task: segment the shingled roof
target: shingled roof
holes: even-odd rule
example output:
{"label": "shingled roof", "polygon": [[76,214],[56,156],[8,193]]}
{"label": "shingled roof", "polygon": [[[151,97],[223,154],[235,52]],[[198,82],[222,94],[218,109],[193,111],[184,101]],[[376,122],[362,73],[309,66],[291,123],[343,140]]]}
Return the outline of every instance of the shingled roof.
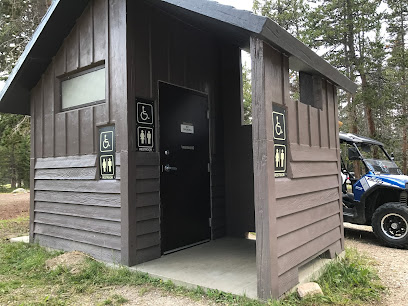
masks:
{"label": "shingled roof", "polygon": [[[346,91],[353,92],[357,91],[357,85],[351,81],[301,42],[295,38],[270,19],[262,16],[255,15],[248,11],[238,10],[230,6],[222,5],[215,1],[203,0],[144,0],[147,4],[152,5],[198,28],[211,32],[220,37],[231,42],[244,49],[249,49],[249,37],[255,36],[265,41],[288,56],[291,69],[322,75]],[[52,4],[17,63],[0,94],[0,112],[29,114],[30,110],[29,104],[30,91],[39,80],[58,50],[89,2],[89,0],[55,0]]]}

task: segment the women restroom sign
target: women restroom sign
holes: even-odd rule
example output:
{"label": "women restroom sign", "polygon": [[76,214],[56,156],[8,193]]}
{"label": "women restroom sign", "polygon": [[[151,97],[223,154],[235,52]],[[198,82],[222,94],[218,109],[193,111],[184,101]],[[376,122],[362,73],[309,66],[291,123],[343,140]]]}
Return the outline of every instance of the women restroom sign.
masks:
{"label": "women restroom sign", "polygon": [[154,102],[150,100],[140,99],[136,98],[136,106],[137,124],[136,128],[137,138],[137,147],[138,151],[150,152],[154,152],[155,146],[155,138],[154,115]]}
{"label": "women restroom sign", "polygon": [[273,110],[272,117],[274,133],[274,156],[275,176],[276,178],[281,177],[287,177],[287,141],[286,118],[286,109],[282,107],[277,105],[273,105]]}

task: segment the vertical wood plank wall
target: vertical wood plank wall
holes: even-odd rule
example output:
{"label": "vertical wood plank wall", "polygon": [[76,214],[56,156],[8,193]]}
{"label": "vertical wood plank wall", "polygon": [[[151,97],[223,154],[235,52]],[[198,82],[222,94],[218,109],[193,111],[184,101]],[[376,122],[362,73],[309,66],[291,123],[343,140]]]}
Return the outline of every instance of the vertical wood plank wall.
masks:
{"label": "vertical wood plank wall", "polygon": [[[263,51],[263,58],[258,58],[259,64],[264,71],[265,81],[265,102],[268,106],[274,103],[287,107],[287,120],[290,146],[289,151],[288,177],[274,179],[274,199],[272,206],[276,220],[269,220],[276,230],[271,229],[271,233],[277,236],[276,244],[271,246],[272,260],[277,260],[275,269],[278,280],[277,294],[281,295],[298,283],[298,270],[300,266],[319,255],[323,254],[332,258],[343,250],[343,242],[342,207],[340,199],[339,180],[340,166],[338,161],[339,143],[338,135],[336,87],[323,79],[321,92],[323,103],[323,109],[317,109],[289,98],[288,58],[268,45],[255,39],[254,43],[260,44],[259,48]],[[272,170],[274,165],[268,165]],[[267,129],[272,127],[266,124]],[[267,118],[270,122],[273,118]],[[254,156],[256,151],[254,146]]]}
{"label": "vertical wood plank wall", "polygon": [[[92,64],[105,62],[107,81],[111,72],[116,82],[120,81],[119,75],[127,76],[122,66],[117,64],[119,60],[111,41],[121,44],[120,32],[124,29],[123,25],[118,25],[116,18],[121,18],[117,13],[115,1],[103,0],[91,0],[89,4],[42,77],[31,93],[32,143],[31,160],[32,182],[34,189],[31,199],[31,241],[37,241],[43,245],[59,249],[84,251],[99,259],[116,262],[121,261],[121,233],[120,154],[117,154],[117,179],[113,181],[100,181],[97,164],[97,127],[121,121],[119,110],[121,103],[126,106],[121,96],[127,92],[125,88],[107,88],[105,103],[69,111],[61,111],[59,82],[58,77],[87,67]],[[119,138],[125,126],[116,124],[118,152],[128,144]],[[107,31],[111,24],[112,31]]]}
{"label": "vertical wood plank wall", "polygon": [[[218,76],[219,54],[219,46],[208,34],[180,21],[164,12],[158,10],[141,1],[128,1],[128,26],[127,30],[128,48],[128,91],[129,115],[128,119],[129,133],[129,163],[133,168],[129,168],[130,181],[134,182],[133,189],[135,194],[129,193],[129,220],[136,220],[133,224],[129,221],[129,242],[135,246],[134,250],[129,251],[130,264],[135,264],[156,258],[161,257],[160,238],[160,173],[159,144],[155,153],[136,152],[136,146],[135,97],[154,99],[157,115],[159,106],[158,99],[159,81],[165,82],[206,93],[208,95],[210,112],[211,165],[212,231],[212,238],[222,237],[225,233],[224,155],[223,138],[223,127],[221,106],[217,99],[219,95],[218,88],[222,87],[221,81]],[[156,121],[156,140],[159,135],[159,121]]]}

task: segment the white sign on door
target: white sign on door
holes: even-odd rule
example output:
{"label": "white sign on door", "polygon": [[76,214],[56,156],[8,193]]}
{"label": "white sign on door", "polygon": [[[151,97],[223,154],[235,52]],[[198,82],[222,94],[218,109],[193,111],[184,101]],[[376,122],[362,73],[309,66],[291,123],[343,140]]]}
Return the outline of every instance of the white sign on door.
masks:
{"label": "white sign on door", "polygon": [[181,133],[195,134],[194,133],[194,127],[193,125],[185,124],[181,124]]}

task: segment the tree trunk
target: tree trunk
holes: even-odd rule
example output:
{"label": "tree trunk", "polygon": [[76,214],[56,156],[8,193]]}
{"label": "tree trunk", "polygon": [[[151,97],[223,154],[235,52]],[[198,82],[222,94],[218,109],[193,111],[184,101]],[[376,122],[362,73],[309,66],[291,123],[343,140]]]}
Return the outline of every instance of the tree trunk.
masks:
{"label": "tree trunk", "polygon": [[16,189],[16,180],[14,176],[11,178],[11,188],[12,190]]}
{"label": "tree trunk", "polygon": [[401,66],[402,74],[402,92],[403,126],[403,141],[402,148],[403,170],[402,168],[404,174],[407,175],[407,151],[408,147],[407,140],[407,131],[408,127],[407,118],[407,90],[406,65],[406,60],[405,37],[405,33],[404,16],[401,10],[401,17],[400,15],[401,23],[400,27],[401,33],[402,57],[402,68]]}
{"label": "tree trunk", "polygon": [[13,145],[11,146],[10,159],[10,163],[11,181],[11,187],[13,190],[16,189],[17,177],[16,168],[15,150],[15,146]]}
{"label": "tree trunk", "polygon": [[[370,101],[367,101],[365,97],[364,99],[363,97],[363,101],[367,122],[368,126],[369,136],[371,138],[376,139],[376,131],[372,108],[370,104]],[[366,91],[368,90],[368,84],[367,77],[365,73],[361,73],[362,87],[362,92],[364,98]],[[374,146],[373,154],[373,158],[377,159],[379,158],[378,147]]]}
{"label": "tree trunk", "polygon": [[[407,130],[408,128],[406,124],[404,124],[403,127],[403,133],[402,148],[402,152],[403,168],[402,170],[405,175],[407,175],[407,151],[408,147],[407,140]],[[405,111],[405,115],[406,117],[406,113]]]}
{"label": "tree trunk", "polygon": [[[350,120],[349,131],[350,133],[357,134],[358,130],[357,123],[357,115],[356,108],[353,102],[354,98],[351,93],[347,93],[348,104],[349,122]],[[358,161],[353,161],[353,165],[354,173],[355,178],[360,178],[361,176],[361,169],[360,162]]]}

